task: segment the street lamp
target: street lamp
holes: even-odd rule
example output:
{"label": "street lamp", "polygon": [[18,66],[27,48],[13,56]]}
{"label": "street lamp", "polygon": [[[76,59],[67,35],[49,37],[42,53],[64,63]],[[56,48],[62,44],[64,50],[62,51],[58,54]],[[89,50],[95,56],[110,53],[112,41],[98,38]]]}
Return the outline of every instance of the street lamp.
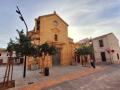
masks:
{"label": "street lamp", "polygon": [[92,61],[91,60],[91,65],[92,65],[94,69],[95,67],[95,61],[94,50],[93,41],[90,37],[89,44],[90,46],[91,44],[92,51],[90,57],[90,58]]}
{"label": "street lamp", "polygon": [[[28,35],[28,27],[25,21],[25,19],[24,19],[22,14],[18,6],[16,6],[17,8],[16,12],[19,16],[20,19],[22,19],[20,20],[24,22],[26,29],[26,35]],[[24,65],[23,78],[27,77],[26,76],[26,55],[24,61]]]}
{"label": "street lamp", "polygon": [[91,38],[90,38],[89,42],[89,46],[90,44],[93,49],[93,53],[92,53],[94,56],[94,51],[93,42]]}
{"label": "street lamp", "polygon": [[25,19],[24,19],[22,14],[18,6],[16,6],[17,8],[16,12],[19,16],[20,19],[22,19],[20,20],[24,22],[26,29],[26,36],[28,33],[28,27],[25,21]]}

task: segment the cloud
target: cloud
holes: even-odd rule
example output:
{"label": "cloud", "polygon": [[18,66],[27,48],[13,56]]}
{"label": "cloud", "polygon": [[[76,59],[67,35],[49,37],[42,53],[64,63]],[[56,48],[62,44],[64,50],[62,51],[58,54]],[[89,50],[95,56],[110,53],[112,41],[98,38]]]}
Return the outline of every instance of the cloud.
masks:
{"label": "cloud", "polygon": [[[96,36],[111,32],[115,32],[114,33],[119,39],[120,37],[120,0],[58,0],[29,0],[29,3],[28,0],[18,0],[18,4],[24,15],[24,16],[29,28],[29,30],[33,29],[34,25],[34,18],[38,17],[38,16],[51,13],[55,10],[57,11],[58,15],[62,18],[69,24],[69,28],[68,33],[69,37],[73,38],[75,42],[79,41],[81,39],[88,37],[96,37]],[[15,30],[17,29],[22,30],[20,29],[25,29],[24,23],[20,21],[16,13],[15,14],[16,4],[16,0],[11,1],[3,0],[2,0],[0,4],[0,20],[1,18],[0,27],[0,35],[0,42],[5,42],[5,43],[9,41],[10,37],[14,37],[18,35],[17,34]],[[0,46],[4,47],[3,43],[2,45],[1,43]]]}
{"label": "cloud", "polygon": [[112,18],[115,18],[111,15],[114,13],[114,14],[119,12],[115,11],[117,12],[114,11],[113,13],[111,10],[118,9],[120,8],[119,5],[120,5],[120,1],[116,0],[98,0],[100,1],[96,0],[85,0],[86,2],[87,3],[82,3],[82,5],[80,1],[76,1],[78,2],[77,5],[74,6],[74,4],[68,7],[66,6],[67,9],[66,10],[62,12],[65,17],[66,15],[66,19],[69,23],[70,22],[71,25],[82,25],[93,24],[105,19],[107,19],[108,16],[106,16],[105,12],[109,12],[108,13]]}
{"label": "cloud", "polygon": [[[119,36],[120,30],[119,32],[120,26],[120,0],[89,0],[89,1],[81,5],[78,4],[79,6],[76,5],[76,6],[72,6],[68,9],[68,12],[63,13],[65,14],[69,13],[69,15],[68,18],[67,15],[66,16],[68,19],[65,20],[68,20],[70,22],[69,33],[69,37],[70,37],[74,38],[74,42],[79,41],[79,39],[82,39],[88,37],[88,38],[90,37],[94,37],[104,34],[112,32],[118,37],[116,38],[120,38],[120,34]],[[73,7],[74,7],[73,9],[75,10],[72,10],[72,7]]]}

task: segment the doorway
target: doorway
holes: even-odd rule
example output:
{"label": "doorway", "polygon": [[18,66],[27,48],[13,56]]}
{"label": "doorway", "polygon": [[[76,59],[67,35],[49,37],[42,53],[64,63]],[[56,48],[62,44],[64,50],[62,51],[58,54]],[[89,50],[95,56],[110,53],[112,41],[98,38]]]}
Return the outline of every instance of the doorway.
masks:
{"label": "doorway", "polygon": [[106,62],[106,57],[105,52],[101,52],[101,58],[103,62]]}
{"label": "doorway", "polygon": [[53,66],[57,66],[60,65],[60,61],[61,53],[61,49],[59,48],[57,48],[57,53],[54,55],[53,55],[52,59],[53,57],[52,61],[53,59],[52,64]]}

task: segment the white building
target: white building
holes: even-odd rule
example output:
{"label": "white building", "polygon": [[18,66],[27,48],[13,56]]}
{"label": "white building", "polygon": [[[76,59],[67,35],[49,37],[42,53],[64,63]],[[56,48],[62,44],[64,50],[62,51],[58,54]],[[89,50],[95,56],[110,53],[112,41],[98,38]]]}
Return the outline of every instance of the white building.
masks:
{"label": "white building", "polygon": [[80,45],[89,45],[90,39],[88,38],[86,38],[81,40],[78,42]]}
{"label": "white building", "polygon": [[6,64],[8,59],[7,54],[8,53],[4,50],[6,49],[1,49],[0,47],[0,64]]}
{"label": "white building", "polygon": [[[8,60],[8,57],[11,57],[8,55],[10,55],[4,48],[0,48],[0,65],[7,64]],[[12,55],[14,62],[14,64],[23,64],[23,57],[16,57],[16,54],[14,50],[12,54]]]}
{"label": "white building", "polygon": [[96,62],[112,62],[119,61],[120,59],[120,52],[119,41],[113,33],[111,33],[97,37],[93,39],[93,44],[94,50],[95,54],[94,52]]}

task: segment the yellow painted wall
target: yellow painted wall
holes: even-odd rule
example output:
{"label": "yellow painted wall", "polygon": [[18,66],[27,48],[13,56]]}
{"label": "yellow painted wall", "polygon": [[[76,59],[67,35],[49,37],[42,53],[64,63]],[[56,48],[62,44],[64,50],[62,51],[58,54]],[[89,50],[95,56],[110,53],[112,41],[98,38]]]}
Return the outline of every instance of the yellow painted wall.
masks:
{"label": "yellow painted wall", "polygon": [[[56,47],[61,48],[61,57],[60,64],[63,65],[67,65],[71,64],[73,55],[74,53],[75,44],[68,38],[68,25],[55,13],[53,14],[47,15],[38,17],[37,21],[38,19],[40,22],[40,30],[37,30],[40,37],[40,41],[37,42],[40,44],[44,44],[42,43],[48,42],[50,44],[54,44]],[[55,41],[54,39],[54,35],[57,34],[58,36],[58,41]],[[55,23],[56,21],[57,23],[57,24]]]}

